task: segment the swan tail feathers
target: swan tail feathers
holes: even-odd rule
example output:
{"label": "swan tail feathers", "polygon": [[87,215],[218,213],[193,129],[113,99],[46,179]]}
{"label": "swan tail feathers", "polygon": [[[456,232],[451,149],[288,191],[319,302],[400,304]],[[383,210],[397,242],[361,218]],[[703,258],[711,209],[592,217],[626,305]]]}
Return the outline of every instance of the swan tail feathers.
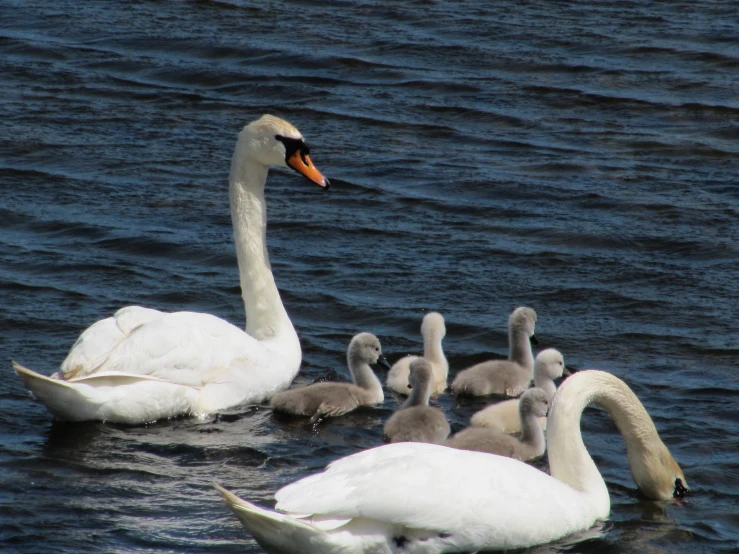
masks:
{"label": "swan tail feathers", "polygon": [[80,406],[86,405],[87,401],[77,388],[72,384],[60,379],[51,378],[38,373],[13,361],[13,368],[26,387],[38,401],[45,405],[48,410],[58,419],[64,421],[81,421],[88,418],[80,417]]}
{"label": "swan tail feathers", "polygon": [[90,418],[80,417],[87,411],[80,408],[90,403],[78,387],[71,383],[60,379],[51,378],[38,373],[14,361],[12,363],[15,372],[35,398],[45,405],[48,410],[57,418],[64,421],[82,421]]}
{"label": "swan tail feathers", "polygon": [[261,508],[242,499],[214,482],[214,486],[229,508],[240,521],[245,528],[267,552],[301,554],[307,552],[318,552],[320,547],[327,540],[327,534],[315,526],[299,520],[292,516]]}
{"label": "swan tail feathers", "polygon": [[51,394],[67,394],[74,390],[73,386],[62,380],[48,377],[34,371],[12,360],[12,365],[15,372],[20,378],[28,390],[38,399],[42,401]]}
{"label": "swan tail feathers", "polygon": [[171,383],[146,375],[136,375],[121,373],[108,373],[68,380],[44,376],[13,361],[13,368],[26,387],[59,421],[86,421],[97,420],[128,424],[141,424],[189,412],[196,401],[199,393],[195,388]]}
{"label": "swan tail feathers", "polygon": [[36,386],[40,383],[52,382],[54,386],[58,384],[67,385],[61,381],[44,376],[22,365],[15,361],[11,361],[15,373],[19,376],[26,386],[28,388],[33,392],[33,386]]}

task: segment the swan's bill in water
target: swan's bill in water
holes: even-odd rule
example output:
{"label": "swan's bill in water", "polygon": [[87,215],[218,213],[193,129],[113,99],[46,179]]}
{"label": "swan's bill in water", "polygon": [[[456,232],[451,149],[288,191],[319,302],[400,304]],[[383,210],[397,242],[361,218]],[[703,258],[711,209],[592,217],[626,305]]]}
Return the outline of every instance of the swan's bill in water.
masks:
{"label": "swan's bill in water", "polygon": [[582,441],[579,422],[585,407],[593,402],[608,410],[625,441],[630,471],[644,497],[667,501],[688,491],[684,474],[660,438],[645,408],[625,383],[607,372],[592,370],[577,373],[560,386],[553,401],[547,433],[551,475],[511,458],[414,442],[395,443],[371,449],[334,461],[325,471],[306,477],[277,491],[275,510],[262,509],[217,486],[224,500],[249,533],[270,552],[310,554],[361,552],[386,553],[399,551],[432,554],[527,548],[582,533],[610,515],[610,499],[606,485]]}

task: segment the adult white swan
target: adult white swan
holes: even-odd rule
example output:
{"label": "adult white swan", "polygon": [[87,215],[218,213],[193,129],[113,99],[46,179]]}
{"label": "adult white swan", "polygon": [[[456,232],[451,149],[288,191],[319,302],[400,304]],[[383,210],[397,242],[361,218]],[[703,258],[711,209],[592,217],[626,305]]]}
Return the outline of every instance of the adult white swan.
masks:
{"label": "adult white swan", "polygon": [[15,370],[26,386],[58,419],[71,421],[100,420],[131,424],[139,424],[183,414],[204,414],[242,404],[260,402],[289,385],[299,370],[302,355],[298,337],[283,305],[271,271],[266,245],[266,210],[264,187],[270,165],[290,167],[321,187],[328,188],[329,183],[310,161],[308,149],[299,131],[287,122],[270,115],[265,115],[244,128],[239,135],[232,161],[229,181],[230,204],[243,298],[248,318],[245,331],[213,315],[190,312],[165,313],[137,306],[123,308],[112,317],[97,322],[82,333],[58,372],[49,378],[14,363]]}
{"label": "adult white swan", "polygon": [[522,548],[545,543],[585,530],[609,515],[610,501],[606,485],[583,444],[579,424],[583,409],[592,402],[604,407],[614,419],[625,440],[632,476],[645,497],[664,500],[685,495],[687,485],[682,471],[660,439],[652,421],[640,402],[626,384],[608,373],[590,369],[569,378],[555,394],[547,435],[551,476],[527,464],[509,458],[421,443],[396,443],[372,449],[335,461],[322,473],[302,479],[276,492],[276,508],[284,513],[259,508],[218,487],[220,493],[247,530],[271,553],[388,553],[395,552],[434,553]]}

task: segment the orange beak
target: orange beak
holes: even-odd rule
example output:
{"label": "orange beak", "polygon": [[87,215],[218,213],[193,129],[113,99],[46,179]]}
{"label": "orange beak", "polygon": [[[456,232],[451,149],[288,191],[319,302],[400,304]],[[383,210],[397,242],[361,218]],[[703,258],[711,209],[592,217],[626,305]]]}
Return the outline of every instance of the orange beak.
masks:
{"label": "orange beak", "polygon": [[310,180],[324,189],[328,189],[330,185],[329,181],[318,170],[313,164],[310,158],[307,154],[303,155],[298,149],[294,154],[287,159],[288,166],[300,173]]}

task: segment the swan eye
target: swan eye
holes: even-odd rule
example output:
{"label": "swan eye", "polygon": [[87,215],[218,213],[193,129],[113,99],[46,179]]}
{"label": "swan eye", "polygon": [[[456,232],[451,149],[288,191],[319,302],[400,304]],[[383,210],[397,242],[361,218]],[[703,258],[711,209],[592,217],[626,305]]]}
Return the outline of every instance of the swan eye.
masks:
{"label": "swan eye", "polygon": [[299,152],[304,163],[308,165],[305,157],[310,154],[310,149],[302,138],[298,139],[286,137],[279,135],[275,135],[275,139],[283,143],[286,151],[286,160],[293,156],[297,152]]}
{"label": "swan eye", "polygon": [[688,489],[684,486],[682,480],[676,477],[674,485],[673,498],[682,498],[686,496]]}

